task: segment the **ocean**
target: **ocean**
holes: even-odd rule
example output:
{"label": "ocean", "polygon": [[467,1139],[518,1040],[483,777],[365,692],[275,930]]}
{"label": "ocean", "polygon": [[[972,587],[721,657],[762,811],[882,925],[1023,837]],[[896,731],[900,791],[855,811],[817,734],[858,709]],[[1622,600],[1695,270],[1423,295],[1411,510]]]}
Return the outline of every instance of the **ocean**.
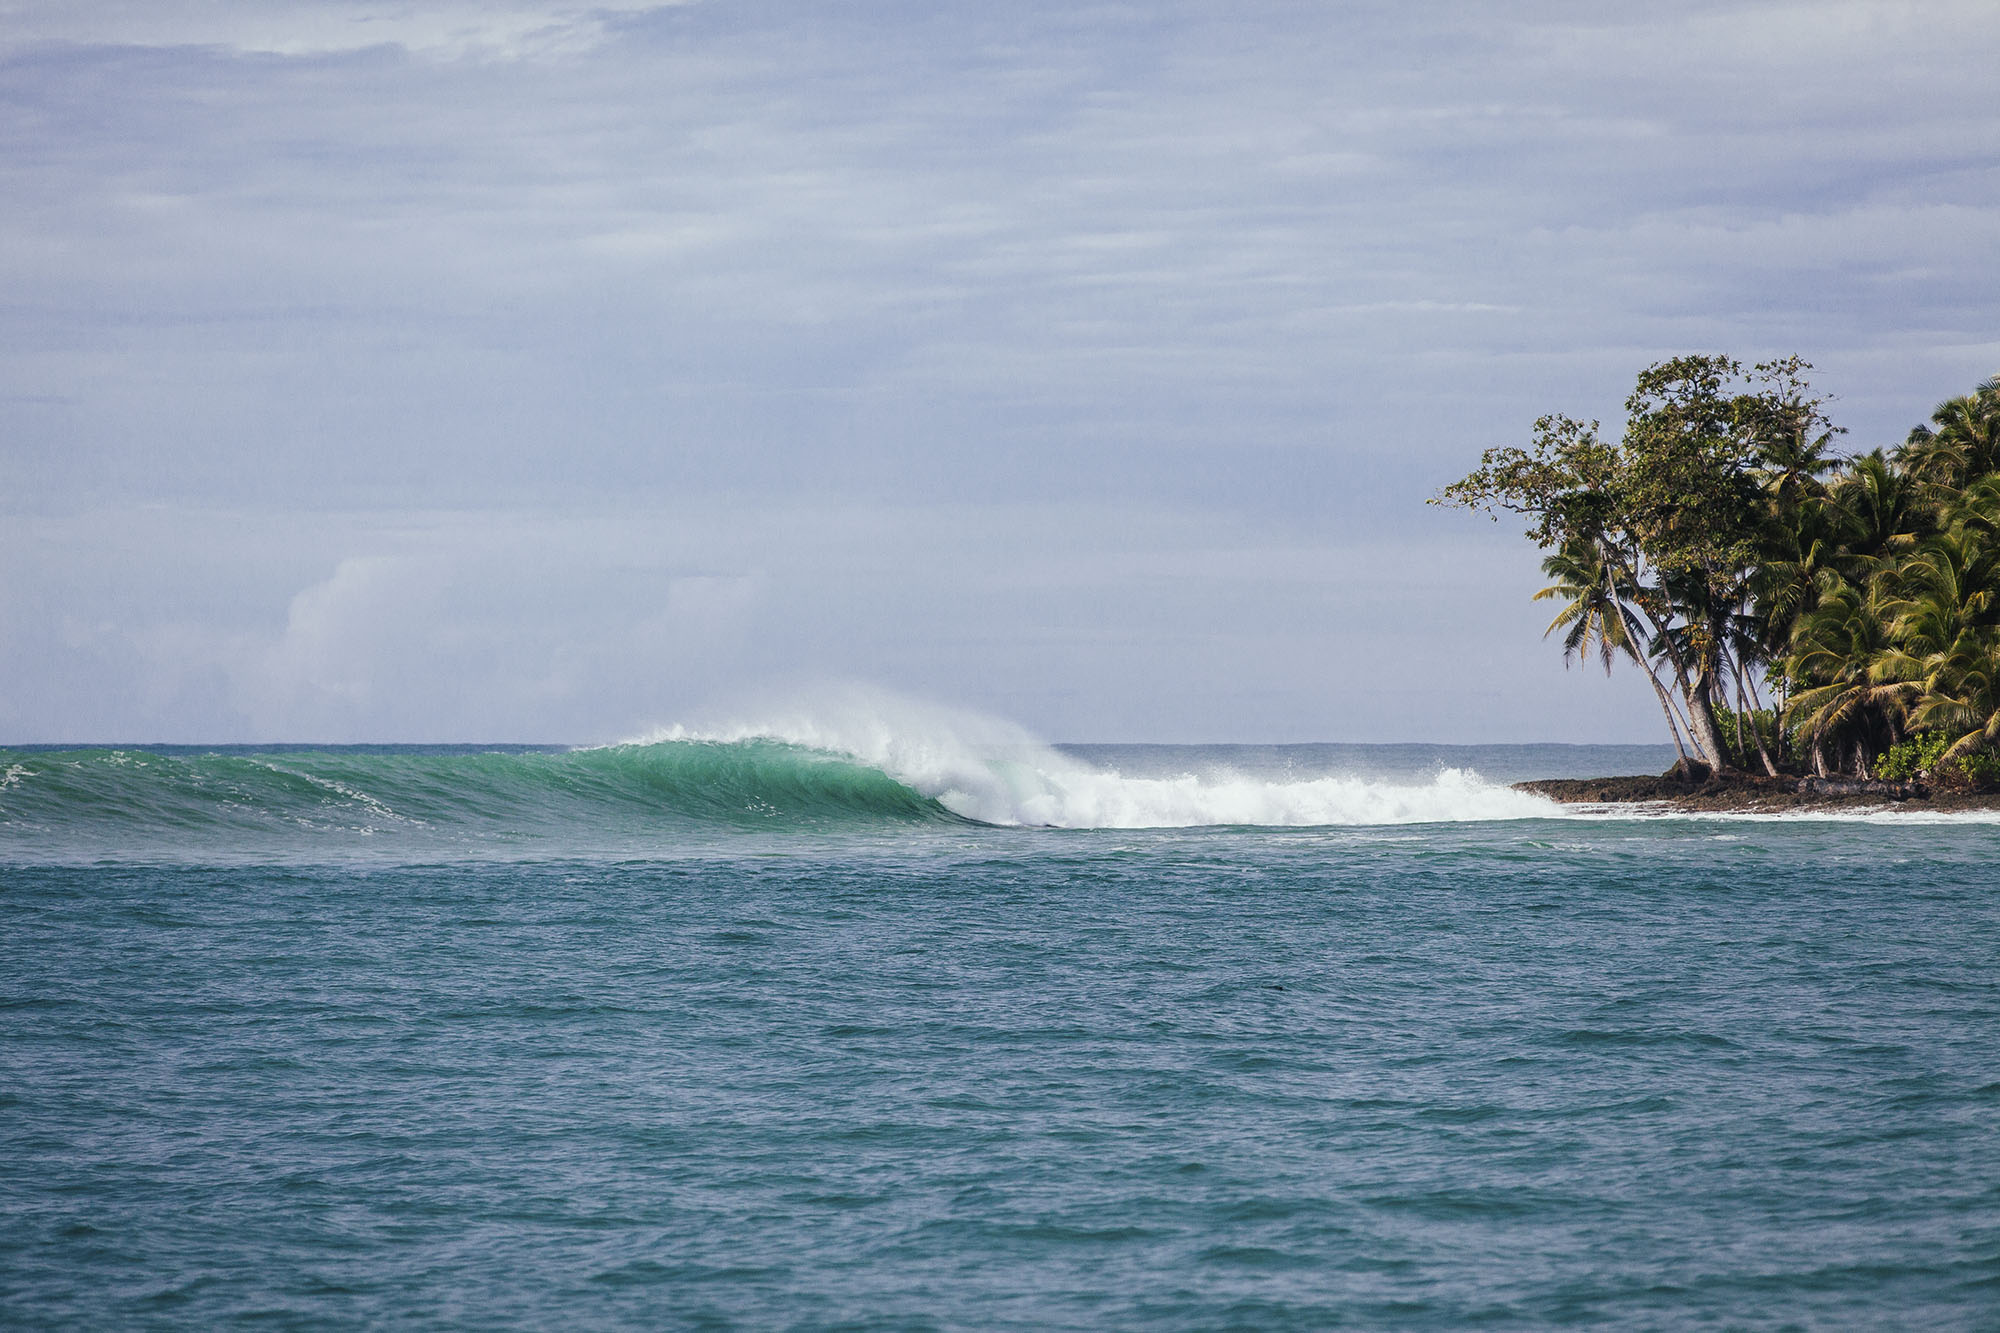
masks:
{"label": "ocean", "polygon": [[0,1323],[9,1327],[916,1329],[2000,1328],[2000,825],[1977,816],[1702,817],[1558,807],[1505,786],[1518,778],[1661,771],[1673,756],[1657,746],[1038,746],[1020,737],[885,724],[662,734],[614,747],[122,747],[0,749]]}

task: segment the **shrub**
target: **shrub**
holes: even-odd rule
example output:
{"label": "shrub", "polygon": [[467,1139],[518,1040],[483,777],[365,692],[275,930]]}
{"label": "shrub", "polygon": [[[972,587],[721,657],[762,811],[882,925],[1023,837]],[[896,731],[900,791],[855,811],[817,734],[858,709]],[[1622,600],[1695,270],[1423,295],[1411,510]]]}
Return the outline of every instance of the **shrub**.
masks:
{"label": "shrub", "polygon": [[1718,729],[1725,744],[1738,761],[1748,763],[1757,753],[1757,739],[1760,735],[1773,756],[1784,754],[1777,718],[1772,710],[1762,708],[1746,714],[1718,706],[1714,711]]}
{"label": "shrub", "polygon": [[1941,784],[1957,789],[1984,790],[2000,784],[2000,756],[1990,752],[1979,752],[1944,763],[1937,777]]}
{"label": "shrub", "polygon": [[1923,733],[1891,747],[1877,758],[1873,768],[1877,776],[1888,781],[1908,781],[1921,778],[1952,790],[1982,790],[2000,785],[2000,754],[1983,751],[1946,761],[1943,757],[1951,738],[1939,733]]}
{"label": "shrub", "polygon": [[1940,733],[1924,733],[1892,746],[1878,757],[1873,767],[1877,776],[1888,781],[1908,781],[1931,775],[1949,744],[1949,739]]}

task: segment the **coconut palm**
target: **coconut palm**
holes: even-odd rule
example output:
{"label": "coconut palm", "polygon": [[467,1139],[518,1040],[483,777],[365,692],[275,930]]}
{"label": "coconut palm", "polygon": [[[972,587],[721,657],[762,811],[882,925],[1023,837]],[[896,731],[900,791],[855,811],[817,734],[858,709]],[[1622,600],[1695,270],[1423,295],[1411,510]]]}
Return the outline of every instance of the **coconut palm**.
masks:
{"label": "coconut palm", "polygon": [[1813,610],[1829,575],[1840,575],[1855,569],[1851,542],[1856,524],[1850,515],[1824,493],[1798,506],[1782,519],[1774,517],[1764,559],[1751,576],[1751,603],[1762,633],[1754,660],[1770,662],[1783,658],[1798,619]]}
{"label": "coconut palm", "polygon": [[1565,660],[1596,654],[1608,676],[1618,654],[1623,653],[1646,673],[1661,704],[1683,767],[1689,758],[1682,736],[1683,723],[1678,719],[1671,698],[1643,647],[1640,629],[1626,601],[1633,590],[1622,563],[1608,557],[1602,541],[1575,539],[1542,562],[1543,572],[1557,581],[1534,594],[1534,600],[1559,599],[1563,605],[1545,631],[1545,637],[1562,628]]}
{"label": "coconut palm", "polygon": [[2000,733],[2000,720],[1995,719],[1996,650],[2000,650],[2000,520],[2000,479],[1987,479],[1946,510],[1951,526],[1927,540],[1915,555],[1881,583],[1896,590],[1889,607],[1892,647],[1881,657],[1880,674],[1904,683],[1910,722],[1916,729],[1948,733],[1953,757],[1991,744]]}
{"label": "coconut palm", "polygon": [[1828,750],[1845,755],[1852,773],[1865,778],[1870,743],[1895,739],[1901,700],[1909,691],[1909,683],[1885,673],[1883,656],[1891,647],[1887,624],[1872,595],[1841,580],[1824,590],[1815,609],[1800,620],[1783,670],[1799,687],[1789,698],[1786,722],[1808,745],[1815,771],[1823,776],[1829,771]]}
{"label": "coconut palm", "polygon": [[1918,542],[1917,532],[1926,525],[1916,490],[1897,463],[1878,450],[1852,459],[1848,473],[1831,487],[1830,498],[1845,520],[1845,576],[1852,582],[1863,582],[1870,574],[1901,559]]}
{"label": "coconut palm", "polygon": [[[2000,745],[1994,684],[2000,677],[2000,376],[1944,404],[1896,450],[1840,459],[1831,450],[1836,436],[1795,357],[1744,370],[1728,358],[1691,356],[1660,363],[1640,374],[1619,440],[1603,439],[1597,425],[1554,415],[1537,421],[1531,448],[1489,448],[1476,471],[1440,492],[1437,502],[1523,514],[1552,581],[1536,597],[1560,603],[1548,634],[1561,632],[1566,660],[1585,655],[1609,668],[1622,653],[1647,672],[1678,748],[1721,770],[1753,749],[1771,773],[1794,744],[1811,751],[1813,767],[1865,774],[1882,745],[1899,743],[1908,725],[1946,734],[1960,751]],[[1769,683],[1782,724],[1774,747],[1758,724],[1760,674]],[[1732,705],[1737,745],[1728,740]]]}
{"label": "coconut palm", "polygon": [[1937,665],[1931,687],[1917,701],[1911,711],[1911,724],[1919,730],[1940,732],[1951,740],[1941,757],[1953,760],[1977,751],[2000,748],[2000,642],[1991,631],[1970,633],[1962,637]]}
{"label": "coconut palm", "polygon": [[1984,381],[1970,394],[1944,401],[1933,410],[1930,424],[1913,428],[1900,452],[1902,463],[1912,477],[1927,486],[1960,491],[1974,479],[2000,469],[2000,376]]}

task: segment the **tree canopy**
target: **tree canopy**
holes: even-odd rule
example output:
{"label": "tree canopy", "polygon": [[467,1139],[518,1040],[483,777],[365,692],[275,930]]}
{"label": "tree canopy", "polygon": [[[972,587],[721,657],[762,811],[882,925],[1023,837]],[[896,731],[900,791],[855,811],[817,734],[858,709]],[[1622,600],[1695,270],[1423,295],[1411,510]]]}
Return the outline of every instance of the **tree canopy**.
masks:
{"label": "tree canopy", "polygon": [[1652,365],[1637,376],[1620,438],[1607,440],[1599,423],[1554,414],[1537,420],[1528,446],[1488,449],[1473,473],[1443,489],[1431,502],[1522,516],[1552,582],[1535,596],[1559,604],[1548,632],[1562,631],[1565,655],[1630,662],[1648,677],[1682,758],[1718,770],[1754,763],[1771,773],[1803,766],[1866,775],[1880,766],[1908,768],[1915,753],[1962,773],[2000,769],[2000,378],[1943,403],[1896,448],[1850,457],[1834,451],[1840,434],[1808,379],[1811,366],[1795,356],[1748,367],[1726,356],[1686,355]]}

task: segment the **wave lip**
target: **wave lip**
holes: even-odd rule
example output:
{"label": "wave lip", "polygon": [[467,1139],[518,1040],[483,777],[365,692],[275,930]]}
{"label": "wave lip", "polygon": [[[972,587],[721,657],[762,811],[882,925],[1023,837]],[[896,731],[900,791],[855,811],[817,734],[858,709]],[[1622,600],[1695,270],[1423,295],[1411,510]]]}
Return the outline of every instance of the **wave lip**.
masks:
{"label": "wave lip", "polygon": [[777,744],[846,759],[875,770],[960,817],[991,825],[1071,828],[1299,827],[1481,821],[1555,817],[1561,808],[1549,799],[1485,781],[1468,769],[1444,768],[1428,784],[1398,783],[1341,775],[1262,777],[1222,768],[1200,773],[1127,774],[1070,756],[1006,723],[866,691],[853,692],[809,709],[782,710],[762,719],[703,729],[672,727],[635,740],[638,746]]}

